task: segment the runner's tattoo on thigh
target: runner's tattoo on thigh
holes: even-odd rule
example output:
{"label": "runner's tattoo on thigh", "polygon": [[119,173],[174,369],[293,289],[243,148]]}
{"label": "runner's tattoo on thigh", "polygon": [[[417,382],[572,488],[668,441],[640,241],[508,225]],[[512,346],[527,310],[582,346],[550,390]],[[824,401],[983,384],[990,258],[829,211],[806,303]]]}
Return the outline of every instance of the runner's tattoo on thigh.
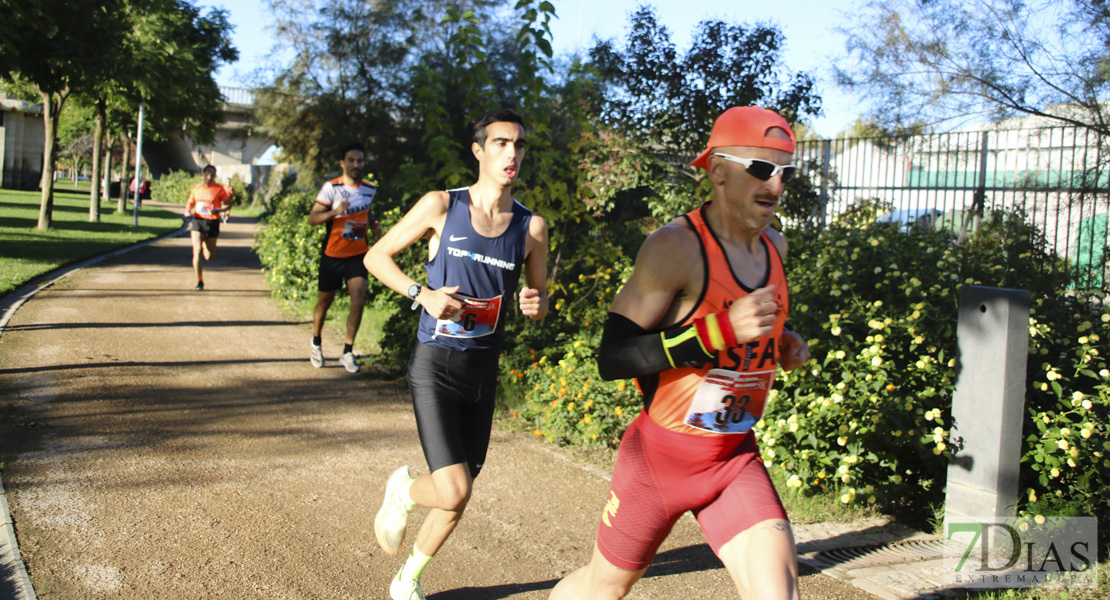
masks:
{"label": "runner's tattoo on thigh", "polygon": [[785,533],[790,531],[789,523],[780,519],[775,521],[766,523],[762,527],[762,529],[769,530],[773,530]]}

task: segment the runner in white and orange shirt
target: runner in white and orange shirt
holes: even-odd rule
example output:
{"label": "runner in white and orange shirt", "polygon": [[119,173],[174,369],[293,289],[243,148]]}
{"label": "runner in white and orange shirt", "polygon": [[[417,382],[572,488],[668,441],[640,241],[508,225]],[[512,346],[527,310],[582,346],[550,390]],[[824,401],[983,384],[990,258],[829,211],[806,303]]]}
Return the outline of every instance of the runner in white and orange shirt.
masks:
{"label": "runner in white and orange shirt", "polygon": [[376,236],[381,236],[380,224],[373,217],[371,207],[377,188],[362,180],[365,165],[363,144],[356,142],[343,147],[339,156],[343,175],[324,183],[308,216],[309,225],[325,225],[327,230],[321,251],[318,288],[318,300],[314,310],[312,342],[310,348],[310,363],[317,368],[323,367],[322,332],[327,313],[338,291],[345,281],[351,301],[346,327],[345,345],[339,361],[349,373],[357,373],[361,368],[353,352],[353,346],[361,321],[367,297],[368,273],[363,263],[363,258],[368,249],[366,237],[368,230]]}
{"label": "runner in white and orange shirt", "polygon": [[202,171],[203,182],[196,184],[191,190],[184,211],[184,217],[192,217],[189,227],[191,235],[193,254],[193,266],[198,282],[193,290],[200,291],[204,290],[203,273],[203,264],[205,260],[211,260],[216,250],[221,221],[226,219],[230,213],[232,193],[231,187],[215,183],[216,168],[208,164]]}

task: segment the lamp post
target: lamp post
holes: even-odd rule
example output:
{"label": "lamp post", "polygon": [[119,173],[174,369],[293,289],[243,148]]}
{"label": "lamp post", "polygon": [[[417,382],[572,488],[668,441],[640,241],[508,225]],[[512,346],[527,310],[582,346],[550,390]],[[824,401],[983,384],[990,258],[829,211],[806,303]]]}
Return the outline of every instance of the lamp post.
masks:
{"label": "lamp post", "polygon": [[138,213],[141,201],[141,178],[142,142],[144,104],[141,102],[139,112],[136,154],[134,183],[135,183],[133,210],[133,226],[138,226]]}

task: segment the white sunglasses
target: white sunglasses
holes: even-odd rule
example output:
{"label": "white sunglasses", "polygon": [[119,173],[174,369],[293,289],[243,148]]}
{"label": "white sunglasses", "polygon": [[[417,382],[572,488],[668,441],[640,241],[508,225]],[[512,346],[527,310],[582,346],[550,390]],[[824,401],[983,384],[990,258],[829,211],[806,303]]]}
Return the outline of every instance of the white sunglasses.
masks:
{"label": "white sunglasses", "polygon": [[766,181],[781,173],[783,183],[789,181],[795,174],[797,170],[797,166],[792,164],[788,165],[780,165],[772,162],[759,159],[750,159],[742,158],[727,154],[715,152],[711,155],[723,158],[726,160],[743,165],[749,173],[754,177],[761,180]]}

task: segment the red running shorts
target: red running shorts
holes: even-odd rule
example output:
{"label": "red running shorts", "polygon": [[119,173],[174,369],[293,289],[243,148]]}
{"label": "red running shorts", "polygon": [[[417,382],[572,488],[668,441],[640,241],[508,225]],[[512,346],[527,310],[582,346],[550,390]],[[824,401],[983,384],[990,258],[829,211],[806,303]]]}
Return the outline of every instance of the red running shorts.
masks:
{"label": "red running shorts", "polygon": [[739,442],[732,436],[699,436],[680,433],[663,428],[641,412],[623,436],[598,534],[598,547],[609,562],[621,569],[636,571],[648,566],[679,517],[688,509],[693,513],[714,553],[735,536],[761,521],[788,518],[761,460],[753,436],[747,434]]}

